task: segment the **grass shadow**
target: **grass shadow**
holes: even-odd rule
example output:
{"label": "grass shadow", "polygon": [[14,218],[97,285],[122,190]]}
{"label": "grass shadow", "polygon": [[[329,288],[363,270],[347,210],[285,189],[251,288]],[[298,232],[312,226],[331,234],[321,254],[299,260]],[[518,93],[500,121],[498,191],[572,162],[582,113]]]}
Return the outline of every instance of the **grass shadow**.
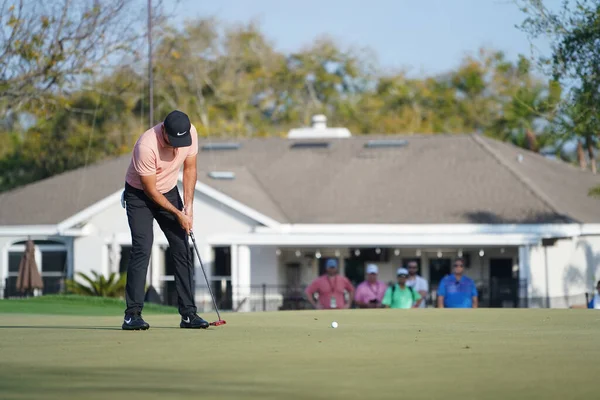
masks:
{"label": "grass shadow", "polygon": [[0,326],[0,329],[31,329],[35,330],[42,329],[67,330],[121,330],[121,327],[105,327],[83,326],[24,326],[13,325],[9,326]]}
{"label": "grass shadow", "polygon": [[[60,330],[113,330],[120,331],[123,329],[117,326],[113,327],[99,326],[45,326],[41,325],[37,326],[13,325],[8,326],[0,326],[0,330],[5,329],[26,329],[39,330],[43,329]],[[149,330],[184,330],[178,326],[151,326]],[[212,326],[206,329],[188,329],[186,330],[199,331],[210,331],[216,328]]]}
{"label": "grass shadow", "polygon": [[[243,377],[242,371],[235,371],[234,375],[213,372],[210,367],[200,365],[187,369],[174,369],[143,367],[130,368],[114,366],[110,367],[52,367],[28,366],[17,364],[0,363],[0,380],[6,383],[3,387],[3,395],[8,397],[15,396],[20,398],[69,399],[96,398],[127,399],[133,396],[137,398],[163,399],[186,398],[195,397],[236,399],[240,398],[255,399],[298,399],[303,398],[283,382],[262,382]],[[314,398],[325,398],[320,396],[310,396]],[[202,382],[199,387],[199,376]],[[33,380],[36,384],[30,385]]]}

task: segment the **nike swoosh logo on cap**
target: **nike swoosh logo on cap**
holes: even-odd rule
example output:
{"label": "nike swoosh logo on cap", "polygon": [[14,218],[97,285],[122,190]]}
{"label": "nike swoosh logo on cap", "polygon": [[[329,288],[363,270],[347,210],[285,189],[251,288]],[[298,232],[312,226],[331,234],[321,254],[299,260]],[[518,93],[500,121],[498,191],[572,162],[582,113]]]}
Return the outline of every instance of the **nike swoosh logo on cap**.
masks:
{"label": "nike swoosh logo on cap", "polygon": [[177,135],[178,136],[182,136],[186,134],[188,132],[186,131],[182,132],[178,132]]}

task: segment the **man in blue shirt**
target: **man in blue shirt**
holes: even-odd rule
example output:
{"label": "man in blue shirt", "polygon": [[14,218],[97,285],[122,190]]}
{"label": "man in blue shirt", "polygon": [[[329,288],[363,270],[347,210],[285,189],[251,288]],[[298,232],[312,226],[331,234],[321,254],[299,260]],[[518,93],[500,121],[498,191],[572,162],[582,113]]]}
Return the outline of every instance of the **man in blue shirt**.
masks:
{"label": "man in blue shirt", "polygon": [[478,308],[478,294],[477,289],[473,280],[463,275],[464,271],[464,262],[462,258],[459,258],[454,261],[453,270],[453,274],[445,276],[441,281],[438,288],[438,308]]}
{"label": "man in blue shirt", "polygon": [[596,286],[597,291],[588,304],[588,308],[591,309],[600,309],[600,281],[597,282],[597,288]]}

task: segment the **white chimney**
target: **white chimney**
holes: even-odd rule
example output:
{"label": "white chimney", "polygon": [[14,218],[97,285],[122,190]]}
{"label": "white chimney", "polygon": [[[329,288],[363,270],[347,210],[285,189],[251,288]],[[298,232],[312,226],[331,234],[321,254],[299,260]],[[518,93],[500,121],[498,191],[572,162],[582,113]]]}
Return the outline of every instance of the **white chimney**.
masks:
{"label": "white chimney", "polygon": [[311,127],[291,129],[288,133],[288,138],[293,139],[329,138],[344,138],[351,137],[350,131],[346,128],[327,128],[327,119],[325,115],[319,114],[313,116],[311,119]]}
{"label": "white chimney", "polygon": [[326,129],[327,127],[327,118],[325,115],[319,114],[318,115],[314,115],[311,120],[313,129]]}

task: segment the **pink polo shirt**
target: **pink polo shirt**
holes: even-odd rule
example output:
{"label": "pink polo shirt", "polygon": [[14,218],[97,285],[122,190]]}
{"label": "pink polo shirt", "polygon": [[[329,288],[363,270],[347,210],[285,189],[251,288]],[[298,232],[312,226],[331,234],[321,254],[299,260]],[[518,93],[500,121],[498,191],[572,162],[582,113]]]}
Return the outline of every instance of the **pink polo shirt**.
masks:
{"label": "pink polo shirt", "polygon": [[162,122],[142,134],[134,146],[132,154],[132,159],[128,168],[125,181],[135,188],[139,189],[143,189],[140,176],[152,175],[156,174],[156,185],[158,192],[165,194],[176,186],[180,170],[186,158],[198,154],[198,139],[196,129],[192,123],[190,131],[192,138],[192,144],[188,147],[174,148],[167,145],[161,134]]}
{"label": "pink polo shirt", "polygon": [[340,309],[345,308],[346,304],[344,297],[344,289],[351,293],[354,288],[349,280],[345,277],[338,274],[334,277],[330,279],[326,273],[313,281],[306,289],[306,294],[311,298],[315,292],[319,294],[319,302],[322,309],[331,309],[331,297],[335,297],[336,308]]}
{"label": "pink polo shirt", "polygon": [[376,299],[379,305],[380,304],[384,296],[387,289],[387,285],[382,281],[378,281],[374,284],[370,284],[369,282],[365,280],[357,286],[355,296],[355,301],[363,303],[369,303],[371,300]]}

